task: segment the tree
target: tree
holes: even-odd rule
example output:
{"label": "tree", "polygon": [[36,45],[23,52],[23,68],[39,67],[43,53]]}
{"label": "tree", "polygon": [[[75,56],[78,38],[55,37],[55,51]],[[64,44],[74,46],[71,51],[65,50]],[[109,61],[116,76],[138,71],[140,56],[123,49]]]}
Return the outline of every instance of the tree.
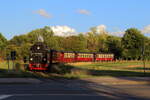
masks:
{"label": "tree", "polygon": [[107,49],[109,49],[107,43],[107,39],[109,36],[107,33],[103,32],[102,34],[98,34],[98,44],[99,52],[106,53],[110,51]]}
{"label": "tree", "polygon": [[48,40],[46,39],[48,39],[53,36],[54,33],[53,32],[50,28],[46,26],[46,27],[34,30],[28,33],[27,35],[29,42],[34,43],[38,41],[38,37],[41,36],[43,37],[44,41],[44,42]]}
{"label": "tree", "polygon": [[4,55],[5,50],[4,50],[7,44],[7,40],[2,34],[1,32],[0,35],[0,58],[5,56]]}
{"label": "tree", "polygon": [[94,27],[91,31],[86,34],[87,44],[87,49],[91,52],[95,52],[99,51],[98,42],[98,36],[95,32]]}
{"label": "tree", "polygon": [[104,52],[102,53],[107,52],[108,52],[108,49],[106,44],[106,40],[108,36],[107,32],[106,31],[103,27],[93,27],[89,30],[91,31],[87,33],[87,45],[88,49],[92,52]]}
{"label": "tree", "polygon": [[121,44],[121,38],[120,37],[112,36],[108,36],[107,39],[106,44],[108,48],[108,52],[111,53],[113,53],[114,54],[116,59],[118,59],[122,57],[122,49],[123,51]]}
{"label": "tree", "polygon": [[63,42],[63,46],[64,50],[71,51],[86,51],[86,45],[87,47],[86,42],[86,41],[85,37],[81,34],[77,36],[70,36],[65,38]]}
{"label": "tree", "polygon": [[18,36],[14,36],[10,41],[9,39],[9,44],[12,44],[18,46],[24,45],[23,44],[28,42],[28,38],[27,35],[20,35]]}
{"label": "tree", "polygon": [[122,39],[122,44],[124,49],[123,54],[124,57],[128,59],[141,59],[141,50],[143,43],[144,35],[142,35],[140,31],[138,29],[134,28],[131,28],[126,30],[124,35]]}
{"label": "tree", "polygon": [[144,49],[145,55],[144,55],[146,60],[150,60],[150,38],[146,37],[145,36],[144,45]]}

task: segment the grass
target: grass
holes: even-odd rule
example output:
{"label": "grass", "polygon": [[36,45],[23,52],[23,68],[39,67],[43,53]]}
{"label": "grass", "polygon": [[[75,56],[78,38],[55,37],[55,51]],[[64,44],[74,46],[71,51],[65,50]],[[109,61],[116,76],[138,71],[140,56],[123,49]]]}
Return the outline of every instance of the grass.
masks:
{"label": "grass", "polygon": [[11,60],[9,63],[9,71],[8,68],[8,62],[6,61],[1,61],[0,64],[0,78],[6,77],[7,78],[11,78],[16,77],[14,78],[27,77],[36,77],[36,75],[32,72],[27,71],[23,70],[23,64],[22,66],[21,62],[17,61],[15,61],[14,68],[13,70],[13,63]]}
{"label": "grass", "polygon": [[[8,62],[6,61],[1,61],[0,64],[0,69],[4,69],[4,70],[8,69]],[[13,62],[11,61],[9,61],[9,63],[10,71],[12,68]]]}
{"label": "grass", "polygon": [[[83,69],[81,70],[86,70],[87,72],[87,74],[85,75],[92,77],[107,76],[144,76],[144,72],[143,63],[142,61],[124,61],[122,62],[98,62],[92,63],[94,62],[88,63],[84,62],[80,63],[71,63],[70,65],[74,66],[76,68]],[[150,62],[147,61],[146,64],[146,69],[145,67],[146,74],[145,74],[146,76],[150,76]],[[84,75],[86,74],[82,73],[82,72],[78,74],[80,78],[80,75]]]}
{"label": "grass", "polygon": [[[116,77],[125,76],[144,76],[143,71],[143,62],[141,61],[132,61],[114,62],[82,62],[66,64],[55,64],[55,68],[53,73],[33,72],[23,70],[17,71],[12,70],[12,62],[10,62],[10,72],[8,72],[8,65],[6,61],[2,61],[4,62],[0,62],[0,77],[33,77],[55,78],[70,78],[68,79],[74,78],[78,78],[93,77],[110,76],[118,76]],[[150,62],[147,61],[146,64],[146,70],[145,68],[146,74],[144,75],[149,76],[150,76]],[[21,68],[23,67],[22,64],[21,65],[19,61],[19,65]],[[18,63],[17,61],[16,63]]]}

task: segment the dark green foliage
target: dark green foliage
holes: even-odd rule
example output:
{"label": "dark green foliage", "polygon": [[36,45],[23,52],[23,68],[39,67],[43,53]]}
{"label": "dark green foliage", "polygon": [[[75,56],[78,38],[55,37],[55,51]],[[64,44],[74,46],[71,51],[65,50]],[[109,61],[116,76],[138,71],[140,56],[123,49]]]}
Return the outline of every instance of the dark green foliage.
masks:
{"label": "dark green foliage", "polygon": [[15,50],[17,53],[17,59],[23,60],[23,59],[26,55],[27,59],[29,54],[29,49],[34,43],[38,41],[38,37],[41,36],[43,37],[44,41],[50,49],[61,50],[68,51],[72,51],[91,52],[112,53],[114,53],[116,59],[141,59],[142,57],[142,52],[144,49],[145,53],[145,59],[150,59],[150,38],[144,36],[138,29],[134,28],[127,29],[123,37],[111,36],[113,35],[106,34],[108,33],[104,31],[100,33],[97,33],[96,28],[92,27],[89,33],[83,34],[82,33],[72,36],[56,36],[51,29],[51,28],[46,26],[46,27],[34,30],[26,34],[17,36],[14,36],[11,40],[7,41],[5,37],[0,33],[0,51],[1,55],[0,56],[1,58],[5,56],[7,56],[5,55],[11,52],[9,51]]}
{"label": "dark green foliage", "polygon": [[120,37],[112,36],[108,36],[107,39],[106,43],[108,48],[108,52],[113,53],[114,53],[116,59],[120,59],[122,57],[122,53],[123,49],[121,43],[121,38]]}
{"label": "dark green foliage", "polygon": [[71,51],[85,51],[86,49],[86,41],[85,37],[81,34],[77,36],[75,36],[65,37],[63,42],[63,46],[64,50]]}
{"label": "dark green foliage", "polygon": [[142,49],[144,44],[143,43],[144,37],[145,39],[144,35],[142,35],[140,31],[138,29],[134,28],[131,28],[126,30],[124,35],[122,39],[122,43],[124,51],[123,54],[124,57],[128,59],[141,59],[141,55]]}
{"label": "dark green foliage", "polygon": [[0,58],[4,58],[5,54],[5,48],[7,44],[7,40],[0,32]]}

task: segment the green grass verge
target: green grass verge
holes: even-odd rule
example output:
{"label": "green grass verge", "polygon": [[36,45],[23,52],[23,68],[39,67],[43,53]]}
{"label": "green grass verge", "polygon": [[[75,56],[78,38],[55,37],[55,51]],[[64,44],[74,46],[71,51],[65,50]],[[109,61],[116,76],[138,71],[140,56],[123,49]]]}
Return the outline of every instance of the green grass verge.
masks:
{"label": "green grass verge", "polygon": [[84,62],[86,63],[76,63],[70,64],[75,68],[77,68],[82,70],[84,71],[80,71],[77,73],[78,72],[72,73],[76,75],[75,76],[81,77],[85,77],[85,76],[89,77],[93,77],[108,76],[118,76],[116,77],[125,76],[150,76],[150,62],[146,62],[145,67],[146,67],[145,70],[146,74],[142,73],[144,72],[143,63],[142,61],[131,61],[125,62],[126,61],[122,62],[102,62],[88,63]]}
{"label": "green grass verge", "polygon": [[[144,76],[143,71],[144,73],[143,63],[142,61],[138,61],[118,62],[91,62],[93,63],[86,62],[80,63],[62,64],[56,64],[54,65],[55,67],[53,71],[53,73],[34,72],[33,72],[22,70],[17,71],[12,70],[12,62],[10,62],[10,72],[8,72],[8,66],[6,61],[2,62],[0,62],[0,77],[33,77],[38,78],[42,77],[47,78],[68,78],[66,79],[79,78],[96,77],[113,76],[111,77],[117,76],[115,77],[126,76],[140,76],[140,77]],[[145,68],[146,74],[144,75],[150,77],[150,62],[146,62],[146,70]],[[21,63],[19,62],[15,62],[21,67],[23,67]]]}

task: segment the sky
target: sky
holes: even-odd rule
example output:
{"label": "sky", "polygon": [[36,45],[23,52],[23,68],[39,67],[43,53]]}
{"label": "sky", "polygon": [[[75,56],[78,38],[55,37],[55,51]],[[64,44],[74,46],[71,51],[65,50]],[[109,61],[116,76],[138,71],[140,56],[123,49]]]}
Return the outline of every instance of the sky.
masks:
{"label": "sky", "polygon": [[134,27],[139,29],[146,33],[147,36],[150,32],[150,8],[149,3],[150,5],[150,0],[0,0],[0,32],[8,39],[12,38],[15,35],[25,34],[26,33],[37,28],[41,28],[45,26],[58,26],[56,25],[68,26],[74,29],[78,32],[85,32],[89,31],[90,27],[98,26],[101,25],[105,26],[106,30],[110,32],[122,32],[129,28]]}

